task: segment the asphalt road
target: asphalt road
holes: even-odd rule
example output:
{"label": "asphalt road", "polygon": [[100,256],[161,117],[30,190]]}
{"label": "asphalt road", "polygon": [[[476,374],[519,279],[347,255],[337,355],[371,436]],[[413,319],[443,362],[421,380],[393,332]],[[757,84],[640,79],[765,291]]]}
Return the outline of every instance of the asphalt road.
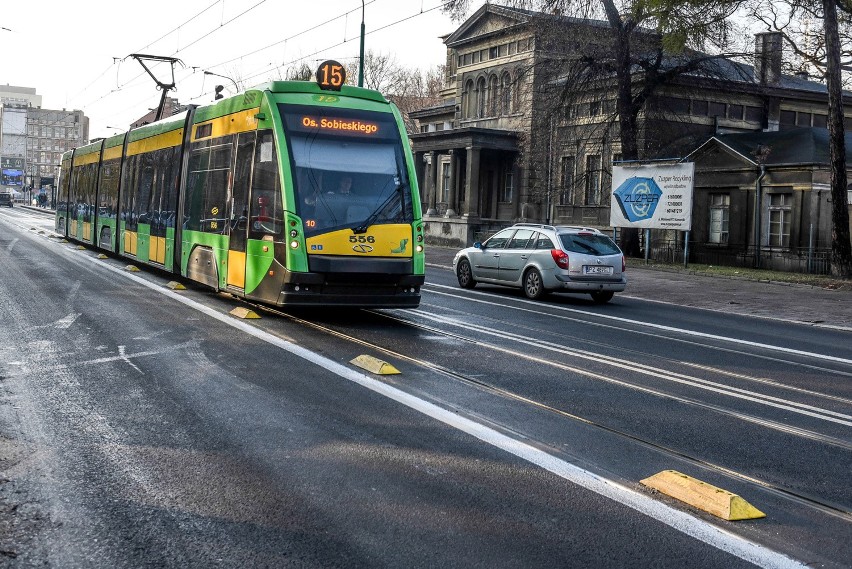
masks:
{"label": "asphalt road", "polygon": [[[830,290],[814,286],[733,278],[726,278],[667,271],[642,267],[641,261],[633,261],[628,264],[628,288],[617,296],[698,308],[727,313],[852,330],[852,290]],[[450,269],[456,249],[430,247],[427,251],[427,265]]]}
{"label": "asphalt road", "polygon": [[[59,242],[0,212],[0,315],[0,551],[14,567],[254,566],[362,567],[391,566],[451,567],[798,566],[843,567],[852,555],[848,475],[851,465],[849,336],[838,320],[807,325],[786,323],[787,313],[757,319],[720,308],[685,308],[659,300],[660,282],[652,304],[630,292],[601,307],[569,294],[530,304],[518,293],[490,286],[462,292],[435,250],[419,311],[261,312],[261,320],[242,321],[228,315],[234,299],[194,288],[178,293],[162,288],[168,278],[155,272],[127,273],[120,259],[97,260],[92,252]],[[687,472],[747,497],[769,513],[765,520],[728,524],[644,490],[637,481],[667,467]],[[398,377],[366,375],[348,362],[362,352],[384,358],[403,371]],[[748,301],[726,306],[751,311]],[[642,271],[652,280],[670,275]]]}

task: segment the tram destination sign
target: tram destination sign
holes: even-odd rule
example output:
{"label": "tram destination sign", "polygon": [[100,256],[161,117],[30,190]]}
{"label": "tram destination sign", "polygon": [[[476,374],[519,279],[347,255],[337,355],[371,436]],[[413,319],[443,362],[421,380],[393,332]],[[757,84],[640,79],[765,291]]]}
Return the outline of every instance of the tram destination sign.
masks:
{"label": "tram destination sign", "polygon": [[613,166],[612,185],[611,215],[610,224],[614,227],[630,227],[687,231],[691,230],[691,217],[693,193],[694,171],[694,163]]}

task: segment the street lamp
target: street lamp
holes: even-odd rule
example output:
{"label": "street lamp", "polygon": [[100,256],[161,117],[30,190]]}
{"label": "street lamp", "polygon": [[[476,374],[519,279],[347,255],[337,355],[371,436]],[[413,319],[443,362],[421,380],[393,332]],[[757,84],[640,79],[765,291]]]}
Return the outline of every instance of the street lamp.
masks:
{"label": "street lamp", "polygon": [[363,88],[364,82],[364,48],[365,32],[364,11],[365,7],[364,0],[362,0],[362,17],[360,31],[360,48],[359,67],[359,71],[358,86]]}
{"label": "street lamp", "polygon": [[203,71],[204,75],[208,75],[215,76],[227,79],[231,81],[234,85],[236,92],[237,92],[241,91],[235,80],[227,76],[208,71],[204,70],[206,71]]}

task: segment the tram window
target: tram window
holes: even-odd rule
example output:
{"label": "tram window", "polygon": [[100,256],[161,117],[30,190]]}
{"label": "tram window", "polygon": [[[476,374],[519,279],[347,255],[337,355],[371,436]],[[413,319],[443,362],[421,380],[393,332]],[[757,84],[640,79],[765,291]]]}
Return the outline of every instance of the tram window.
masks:
{"label": "tram window", "polygon": [[154,157],[151,153],[141,155],[141,167],[142,169],[137,194],[136,208],[134,210],[134,215],[137,223],[150,224],[150,216],[154,177],[154,167],[153,163]]}
{"label": "tram window", "polygon": [[77,214],[86,222],[92,221],[91,211],[95,193],[95,186],[98,164],[96,163],[84,165],[81,169],[80,186],[77,196],[78,210]]}
{"label": "tram window", "polygon": [[260,239],[267,235],[280,235],[283,229],[283,206],[281,200],[281,191],[273,136],[270,131],[258,132],[258,142],[256,150],[255,164],[252,187],[250,238],[255,239]]}
{"label": "tram window", "polygon": [[207,148],[193,150],[189,159],[184,212],[184,228],[191,230],[200,230],[201,222],[204,195],[205,173],[209,166],[209,152]]}
{"label": "tram window", "polygon": [[236,242],[245,243],[245,231],[248,224],[248,198],[253,156],[254,152],[255,132],[248,132],[239,134],[235,163],[232,195],[231,230],[232,249]]}
{"label": "tram window", "polygon": [[175,147],[158,150],[154,157],[154,190],[149,211],[149,216],[151,220],[151,234],[159,236],[165,236],[167,227],[174,227],[174,217],[177,194],[177,174],[179,167],[179,149]]}
{"label": "tram window", "polygon": [[135,155],[127,158],[122,181],[121,202],[121,218],[125,223],[125,228],[132,231],[136,231],[136,224],[133,212],[136,193],[136,183],[138,179],[141,155]]}
{"label": "tram window", "polygon": [[214,233],[224,233],[227,226],[227,199],[231,175],[232,135],[218,140],[226,143],[214,146],[198,148],[192,152],[190,157],[185,210],[185,228]]}
{"label": "tram window", "polygon": [[165,236],[166,227],[174,227],[174,220],[177,195],[177,174],[179,170],[179,147],[173,147],[159,151],[158,155],[157,184],[159,188],[159,202],[155,204],[157,235]]}
{"label": "tram window", "polygon": [[98,211],[99,216],[107,218],[114,218],[116,211],[120,169],[120,159],[117,158],[103,163],[101,171],[100,184],[98,194],[99,198]]}

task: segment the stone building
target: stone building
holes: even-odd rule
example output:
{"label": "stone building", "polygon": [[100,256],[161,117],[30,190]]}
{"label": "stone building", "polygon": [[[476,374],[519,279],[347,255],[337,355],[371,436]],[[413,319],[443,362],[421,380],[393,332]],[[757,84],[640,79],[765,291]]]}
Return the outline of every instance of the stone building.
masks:
{"label": "stone building", "polygon": [[[583,34],[606,36],[598,32],[604,24],[486,4],[443,40],[448,49],[443,103],[411,113],[419,122],[419,133],[411,135],[421,186],[429,242],[459,247],[516,221],[580,225],[609,229],[611,166],[621,160],[621,144],[615,116],[615,83],[602,82],[567,99],[559,97],[569,76],[560,69],[571,56],[554,56],[553,43]],[[827,91],[824,85],[801,75],[783,75],[781,68],[781,37],[768,32],[756,36],[753,66],[719,60],[712,76],[702,72],[681,75],[651,96],[639,116],[639,158],[681,160],[708,140],[738,133],[776,133],[800,127],[824,131],[827,121]],[[692,218],[698,221],[690,239],[706,245],[716,238],[708,232],[717,192],[697,193]],[[696,168],[696,184],[710,187],[724,168],[742,169],[744,164],[720,163],[709,168]],[[769,236],[768,226],[755,230],[748,223],[769,223],[770,217],[745,209],[741,213],[750,217],[741,235]],[[827,211],[828,192],[822,191],[797,203],[811,203],[809,211]],[[830,242],[823,216],[817,240],[821,247]],[[736,243],[731,232],[726,248],[755,246],[753,238]],[[824,187],[821,176],[814,176],[814,186],[797,187],[799,192]],[[659,234],[654,240],[673,241],[672,235]],[[816,144],[824,143],[823,135],[813,135]],[[801,211],[789,219],[802,220]],[[754,188],[754,180],[740,183]],[[749,166],[755,178],[759,169]],[[741,215],[731,206],[730,215]]]}
{"label": "stone building", "polygon": [[[828,274],[832,229],[828,130],[820,127],[792,127],[775,131],[720,134],[711,137],[685,159],[695,163],[695,179],[690,254],[692,262]],[[661,233],[652,245],[656,257],[673,259],[683,252]],[[852,134],[846,133],[847,164],[852,166]]]}
{"label": "stone building", "polygon": [[0,156],[3,166],[2,187],[29,195],[42,189],[52,190],[56,182],[62,153],[88,142],[89,119],[79,110],[54,110],[41,108],[42,99],[32,87],[0,86]]}

